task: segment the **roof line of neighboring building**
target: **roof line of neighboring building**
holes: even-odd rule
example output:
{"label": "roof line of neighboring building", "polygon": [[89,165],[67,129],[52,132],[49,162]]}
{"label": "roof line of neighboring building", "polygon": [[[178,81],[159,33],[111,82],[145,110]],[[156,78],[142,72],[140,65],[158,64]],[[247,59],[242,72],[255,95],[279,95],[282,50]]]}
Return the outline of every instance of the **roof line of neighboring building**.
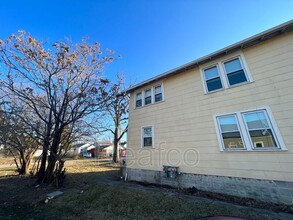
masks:
{"label": "roof line of neighboring building", "polygon": [[149,84],[163,79],[180,73],[184,71],[205,63],[236,51],[237,50],[249,47],[272,38],[281,34],[285,32],[293,31],[293,20],[289,21],[279,25],[260,33],[233,44],[222,49],[216,51],[212,53],[195,60],[188,63],[156,76],[135,85],[126,90],[127,93]]}

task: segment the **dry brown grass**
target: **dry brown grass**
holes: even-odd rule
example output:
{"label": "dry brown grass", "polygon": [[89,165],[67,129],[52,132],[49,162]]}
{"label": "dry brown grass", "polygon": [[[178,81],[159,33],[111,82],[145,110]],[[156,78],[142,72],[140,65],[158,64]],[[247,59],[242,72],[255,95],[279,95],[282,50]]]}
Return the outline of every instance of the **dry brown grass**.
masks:
{"label": "dry brown grass", "polygon": [[90,159],[84,159],[80,160],[70,160],[66,161],[65,166],[67,170],[67,174],[64,187],[58,190],[64,191],[64,195],[59,198],[52,200],[46,205],[44,202],[47,193],[57,190],[51,186],[43,185],[37,187],[34,179],[17,176],[4,178],[0,178],[0,219],[196,219],[208,216],[221,215],[228,215],[246,217],[250,219],[278,219],[278,215],[274,214],[273,216],[265,211],[257,211],[252,209],[228,204],[216,203],[212,200],[204,199],[193,199],[166,191],[142,189],[134,184],[130,184],[117,181],[119,172],[119,164],[112,164],[108,162],[101,162]]}
{"label": "dry brown grass", "polygon": [[0,177],[5,176],[10,176],[17,175],[16,169],[16,165],[15,165],[13,157],[0,157]]}
{"label": "dry brown grass", "polygon": [[4,157],[0,157],[0,166],[3,165],[14,165],[14,161],[13,157],[6,157],[2,156]]}
{"label": "dry brown grass", "polygon": [[73,174],[76,173],[84,173],[99,172],[103,172],[110,171],[114,169],[117,169],[109,162],[100,162],[99,160],[91,159],[81,159],[77,160],[67,160],[65,163],[65,167],[67,171],[67,173]]}
{"label": "dry brown grass", "polygon": [[[83,158],[81,159],[70,159],[66,160],[65,164],[66,172],[67,174],[88,173],[98,173],[116,170],[118,169],[120,165],[118,164],[114,164],[105,160],[101,161],[94,159],[89,159]],[[7,176],[14,176],[18,175],[16,171],[16,166],[13,157],[0,157],[0,177]],[[33,166],[34,162],[33,160],[31,167]]]}

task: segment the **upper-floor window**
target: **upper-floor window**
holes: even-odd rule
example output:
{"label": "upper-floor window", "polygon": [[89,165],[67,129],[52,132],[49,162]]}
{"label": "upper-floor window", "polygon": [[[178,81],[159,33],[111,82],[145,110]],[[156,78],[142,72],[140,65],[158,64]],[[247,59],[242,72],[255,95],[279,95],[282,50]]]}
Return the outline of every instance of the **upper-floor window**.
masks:
{"label": "upper-floor window", "polygon": [[215,64],[202,69],[202,73],[204,81],[204,86],[205,92],[210,92],[237,85],[245,83],[252,81],[247,67],[246,66],[245,61],[243,55],[239,55],[228,60],[221,61],[216,63]]}
{"label": "upper-floor window", "polygon": [[160,102],[164,100],[164,93],[163,84],[155,86],[154,86],[143,91],[138,92],[135,94],[135,98],[134,103],[135,108],[139,108],[140,107],[149,105]]}
{"label": "upper-floor window", "polygon": [[246,150],[255,150],[282,149],[286,149],[279,134],[277,126],[273,122],[272,115],[269,114],[268,108],[262,108],[264,109],[257,110],[238,112],[232,113],[232,114],[216,116],[216,120],[218,132],[218,136],[221,150],[235,150],[239,149]]}
{"label": "upper-floor window", "polygon": [[145,101],[145,105],[148,105],[152,103],[152,90],[150,89],[148,90],[146,90],[145,93],[145,99],[144,97]]}
{"label": "upper-floor window", "polygon": [[240,59],[239,57],[232,60],[225,62],[224,61],[225,72],[227,76],[228,81],[230,86],[241,83],[246,82],[247,82],[247,78],[243,67],[240,61]]}
{"label": "upper-floor window", "polygon": [[136,94],[135,108],[136,107],[137,108],[142,106],[142,93],[140,92]]}
{"label": "upper-floor window", "polygon": [[217,66],[214,66],[204,70],[204,75],[206,83],[207,89],[208,91],[212,91],[217,90],[223,88],[222,81],[221,83],[221,78],[219,73],[218,68]]}
{"label": "upper-floor window", "polygon": [[155,102],[159,102],[163,100],[162,87],[162,85],[155,87]]}

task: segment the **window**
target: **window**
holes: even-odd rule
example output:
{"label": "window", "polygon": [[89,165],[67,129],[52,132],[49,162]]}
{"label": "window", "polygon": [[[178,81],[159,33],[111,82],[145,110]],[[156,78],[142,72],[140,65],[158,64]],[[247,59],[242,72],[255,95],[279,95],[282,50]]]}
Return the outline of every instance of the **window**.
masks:
{"label": "window", "polygon": [[215,66],[204,70],[204,74],[206,82],[207,88],[208,92],[216,90],[223,88],[221,80],[217,66]]}
{"label": "window", "polygon": [[251,77],[249,73],[248,69],[245,64],[243,55],[238,55],[240,56],[234,57],[231,59],[220,62],[217,62],[217,63],[213,65],[202,69],[202,75],[204,83],[204,89],[206,93],[226,88],[227,88],[252,81]]}
{"label": "window", "polygon": [[286,149],[279,134],[278,128],[274,126],[273,119],[268,108],[264,108],[259,110],[247,111],[232,113],[232,114],[216,116],[215,118],[218,131],[218,137],[220,145],[221,150],[259,150],[280,149],[284,150]]}
{"label": "window", "polygon": [[159,85],[157,85],[150,88],[148,88],[142,92],[139,92],[135,94],[134,104],[135,108],[139,108],[141,107],[150,105],[155,103],[162,102],[164,99],[164,93],[163,84]]}
{"label": "window", "polygon": [[148,105],[152,103],[152,92],[151,91],[153,90],[150,89],[148,90],[146,90],[145,93],[145,105]]}
{"label": "window", "polygon": [[238,58],[225,62],[224,63],[225,70],[228,80],[230,86],[245,82],[247,82],[247,79],[243,68],[240,62],[240,60],[241,59]]}
{"label": "window", "polygon": [[224,147],[226,148],[230,148],[243,149],[243,143],[240,131],[239,126],[237,122],[237,118],[236,115],[229,115],[231,116],[227,116],[219,117],[218,120],[219,124],[222,138]]}
{"label": "window", "polygon": [[272,127],[269,122],[265,111],[258,111],[256,112],[244,113],[242,114],[249,134],[250,140],[250,141],[253,145],[254,146],[258,148],[261,147],[278,147],[274,136]]}
{"label": "window", "polygon": [[156,87],[155,88],[155,102],[159,102],[163,100],[162,90],[162,86],[161,85]]}
{"label": "window", "polygon": [[142,93],[140,92],[136,94],[136,105],[135,103],[136,108],[143,106],[142,105]]}
{"label": "window", "polygon": [[142,130],[142,147],[152,147],[153,145],[153,127],[151,126],[146,126],[148,127],[143,127]]}

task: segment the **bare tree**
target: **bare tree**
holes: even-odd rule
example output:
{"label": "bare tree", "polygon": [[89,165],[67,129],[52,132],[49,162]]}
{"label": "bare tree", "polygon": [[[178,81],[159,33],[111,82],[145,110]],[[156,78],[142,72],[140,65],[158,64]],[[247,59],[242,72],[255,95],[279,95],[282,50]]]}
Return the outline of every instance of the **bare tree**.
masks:
{"label": "bare tree", "polygon": [[120,158],[119,157],[119,153],[120,141],[127,132],[128,128],[128,118],[129,96],[125,91],[124,84],[124,77],[118,74],[117,78],[117,82],[110,85],[108,92],[107,104],[105,106],[102,117],[103,121],[102,125],[99,130],[100,133],[110,132],[113,136],[113,142],[114,146],[113,159],[114,162],[119,162]]}
{"label": "bare tree", "polygon": [[[30,114],[24,105],[20,110],[21,105],[17,105],[17,109],[10,103],[6,103],[1,105],[0,116],[0,137],[1,141],[13,156],[19,175],[24,175],[29,173],[29,168],[34,154],[37,150],[40,145],[39,141],[36,137],[36,133],[25,123],[23,122],[22,118],[27,118]],[[34,121],[30,121],[30,124],[34,124],[34,126],[37,130],[39,128],[39,124],[36,117],[31,119]],[[14,101],[17,102],[17,100]]]}
{"label": "bare tree", "polygon": [[[113,51],[107,50],[104,56],[99,43],[88,44],[84,38],[80,44],[73,44],[68,40],[61,42],[57,42],[51,45],[38,41],[30,35],[21,30],[18,35],[11,35],[6,41],[0,41],[0,88],[7,97],[16,96],[20,102],[24,103],[31,112],[33,116],[38,118],[41,122],[41,128],[37,132],[38,138],[42,140],[43,153],[40,167],[38,171],[38,180],[49,183],[53,181],[56,168],[56,162],[59,161],[61,165],[61,149],[65,146],[61,143],[67,131],[67,140],[69,140],[73,131],[82,119],[100,109],[103,104],[106,97],[105,86],[109,81],[102,79],[102,72],[104,65],[113,61]],[[36,130],[35,125],[31,125],[32,130]],[[23,119],[25,124],[30,118]],[[58,166],[58,170],[62,170],[62,167]]]}

